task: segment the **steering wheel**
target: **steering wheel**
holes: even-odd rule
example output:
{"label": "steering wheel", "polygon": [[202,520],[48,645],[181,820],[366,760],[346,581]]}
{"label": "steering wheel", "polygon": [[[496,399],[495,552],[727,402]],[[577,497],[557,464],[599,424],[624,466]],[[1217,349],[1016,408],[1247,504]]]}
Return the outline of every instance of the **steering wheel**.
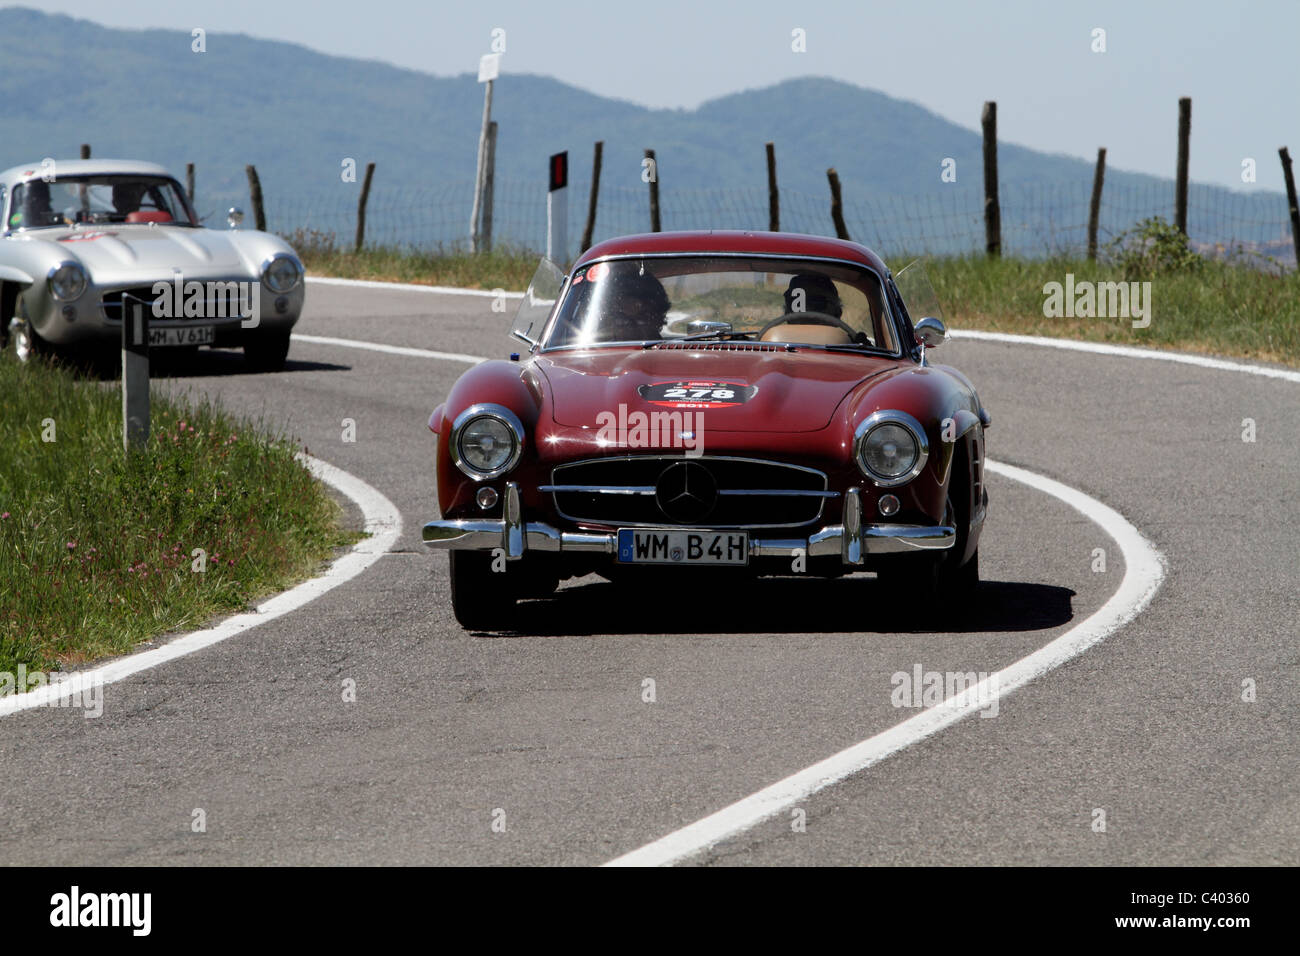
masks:
{"label": "steering wheel", "polygon": [[836,327],[846,332],[851,341],[856,341],[860,331],[851,327],[838,318],[826,313],[811,311],[789,312],[766,324],[756,335],[759,340],[771,329],[783,324],[798,324]]}

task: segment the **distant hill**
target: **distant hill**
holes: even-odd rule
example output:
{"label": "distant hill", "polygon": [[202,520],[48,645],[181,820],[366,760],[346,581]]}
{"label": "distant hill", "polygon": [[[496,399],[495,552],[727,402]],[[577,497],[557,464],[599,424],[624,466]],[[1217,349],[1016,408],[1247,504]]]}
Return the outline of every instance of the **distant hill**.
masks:
{"label": "distant hill", "polygon": [[[90,142],[95,156],[151,158],[182,174],[187,160],[197,163],[199,210],[217,215],[230,201],[246,204],[245,164],[256,164],[266,192],[272,228],[288,232],[297,224],[346,234],[351,228],[358,186],[340,181],[342,158],[378,163],[370,218],[376,238],[449,242],[467,230],[483,90],[471,74],[445,79],[376,62],[328,56],[293,44],[209,33],[206,53],[193,53],[188,32],[110,29],[85,21],[14,7],[0,11],[0,168],[49,156],[74,157],[81,142]],[[977,246],[982,242],[981,137],[909,102],[829,79],[804,78],[711,100],[693,111],[652,109],[586,92],[543,76],[509,74],[496,83],[493,117],[499,122],[497,235],[536,245],[544,217],[545,161],[550,153],[570,149],[572,241],[581,229],[593,141],[605,141],[599,235],[645,228],[642,150],[657,150],[667,227],[714,225],[767,227],[763,142],[776,141],[785,227],[830,232],[825,170],[836,166],[844,186],[850,230],[870,241],[899,244]],[[1009,246],[1078,242],[1092,176],[1091,163],[1002,143],[998,150]],[[1194,224],[1204,240],[1274,240],[1285,234],[1285,199],[1278,193],[1242,195],[1198,185],[1193,192]],[[1111,169],[1107,176],[1106,231],[1115,232],[1140,215],[1172,212],[1172,181]],[[957,183],[940,183],[940,162],[956,159]]]}

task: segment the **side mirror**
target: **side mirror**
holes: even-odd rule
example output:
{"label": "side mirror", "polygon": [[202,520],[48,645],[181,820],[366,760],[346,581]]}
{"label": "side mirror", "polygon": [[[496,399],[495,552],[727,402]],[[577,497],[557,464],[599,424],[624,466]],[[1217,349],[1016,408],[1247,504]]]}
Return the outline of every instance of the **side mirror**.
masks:
{"label": "side mirror", "polygon": [[232,207],[228,210],[227,217],[227,221],[229,228],[236,229],[244,219],[244,213],[242,209],[238,207]]}
{"label": "side mirror", "polygon": [[928,348],[937,347],[945,342],[947,335],[946,327],[940,319],[933,317],[925,317],[915,324],[915,337],[919,343]]}

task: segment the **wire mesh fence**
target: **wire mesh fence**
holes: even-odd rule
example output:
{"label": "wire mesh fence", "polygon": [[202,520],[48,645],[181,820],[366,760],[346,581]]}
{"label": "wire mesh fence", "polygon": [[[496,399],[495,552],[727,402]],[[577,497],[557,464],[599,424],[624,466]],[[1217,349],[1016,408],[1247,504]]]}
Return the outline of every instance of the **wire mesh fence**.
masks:
{"label": "wire mesh fence", "polygon": [[[860,196],[846,188],[843,211],[850,236],[886,255],[902,252],[947,256],[984,251],[983,190],[973,185],[953,186],[914,196]],[[415,249],[464,248],[467,244],[474,183],[468,181],[405,189],[384,183],[379,172],[367,207],[365,245]],[[1003,254],[1019,256],[1082,255],[1086,248],[1091,184],[1004,184],[1000,192]],[[1208,254],[1240,247],[1295,264],[1286,200],[1192,184],[1188,194],[1188,235],[1195,247]],[[769,197],[765,187],[678,191],[661,184],[660,199],[663,229],[768,229]],[[319,195],[266,196],[267,227],[286,236],[299,230],[350,248],[356,229],[356,192],[340,190]],[[495,244],[537,250],[546,248],[546,190],[535,182],[496,181],[492,213],[492,236]],[[1099,217],[1099,242],[1103,245],[1150,216],[1173,219],[1173,184],[1106,184]],[[593,241],[650,229],[648,188],[605,186],[600,191]],[[833,236],[829,195],[780,190],[780,225],[783,231]],[[569,256],[576,254],[586,219],[588,183],[573,181],[568,206]]]}

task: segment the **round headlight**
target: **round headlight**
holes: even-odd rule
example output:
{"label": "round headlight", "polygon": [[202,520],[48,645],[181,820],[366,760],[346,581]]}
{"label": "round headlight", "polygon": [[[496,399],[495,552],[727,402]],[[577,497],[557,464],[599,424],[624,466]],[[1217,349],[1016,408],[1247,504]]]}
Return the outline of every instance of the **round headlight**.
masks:
{"label": "round headlight", "polygon": [[87,285],[87,278],[85,272],[81,266],[74,262],[65,262],[58,266],[49,273],[48,280],[49,289],[54,298],[61,301],[75,300],[83,294]]}
{"label": "round headlight", "polygon": [[270,260],[263,269],[263,280],[270,290],[277,294],[287,293],[297,286],[302,276],[302,271],[297,261],[287,255],[278,255]]}
{"label": "round headlight", "polygon": [[451,444],[454,461],[462,471],[476,479],[494,478],[510,470],[516,465],[522,453],[522,425],[512,413],[500,406],[474,406],[462,413],[454,424]]}
{"label": "round headlight", "polygon": [[903,484],[919,474],[929,453],[924,431],[916,420],[901,412],[876,412],[859,427],[856,454],[860,469],[877,484],[885,487]]}

